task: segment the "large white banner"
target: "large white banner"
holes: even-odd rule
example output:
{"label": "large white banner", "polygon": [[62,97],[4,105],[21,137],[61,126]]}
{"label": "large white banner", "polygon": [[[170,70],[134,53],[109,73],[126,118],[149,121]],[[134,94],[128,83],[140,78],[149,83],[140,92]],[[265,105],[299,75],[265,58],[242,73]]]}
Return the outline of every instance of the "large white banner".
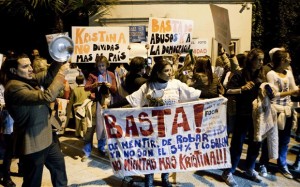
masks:
{"label": "large white banner", "polygon": [[129,27],[72,27],[72,39],[74,43],[74,53],[72,56],[72,62],[85,63],[91,63],[95,62],[96,56],[100,56],[103,55],[108,58],[109,63],[120,62],[129,62],[129,48],[128,50],[129,42]]}
{"label": "large white banner", "polygon": [[149,56],[162,56],[171,55],[175,53],[188,53],[191,43],[193,27],[193,20],[183,20],[167,18],[158,18],[150,17],[149,20],[148,32]]}
{"label": "large white banner", "polygon": [[132,108],[108,109],[103,111],[103,115],[106,132],[110,159],[114,173],[120,176],[127,176],[153,173],[174,172],[224,168],[231,167],[230,157],[226,127],[226,108],[227,98],[214,98],[216,99],[201,100],[193,102],[179,104],[174,106],[151,107],[141,108]]}

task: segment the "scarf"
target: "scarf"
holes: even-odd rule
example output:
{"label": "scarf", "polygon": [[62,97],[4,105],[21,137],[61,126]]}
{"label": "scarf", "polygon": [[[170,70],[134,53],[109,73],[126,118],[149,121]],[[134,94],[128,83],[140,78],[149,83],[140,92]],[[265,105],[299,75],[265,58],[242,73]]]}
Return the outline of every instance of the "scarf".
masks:
{"label": "scarf", "polygon": [[38,79],[26,79],[22,77],[20,77],[16,75],[15,74],[12,78],[12,80],[17,80],[25,83],[30,85],[31,86],[36,89],[40,89],[40,86],[37,80]]}

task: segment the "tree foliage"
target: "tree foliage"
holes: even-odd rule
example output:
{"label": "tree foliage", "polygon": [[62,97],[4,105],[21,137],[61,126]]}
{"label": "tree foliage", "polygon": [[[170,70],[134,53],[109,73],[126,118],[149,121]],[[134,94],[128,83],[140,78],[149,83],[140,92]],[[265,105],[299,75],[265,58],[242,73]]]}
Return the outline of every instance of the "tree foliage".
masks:
{"label": "tree foliage", "polygon": [[259,48],[261,48],[263,43],[263,36],[264,32],[263,21],[263,17],[262,6],[260,2],[261,1],[257,1],[253,4],[253,8],[252,27],[252,47]]}
{"label": "tree foliage", "polygon": [[54,28],[59,32],[63,32],[65,28],[64,27],[64,21],[69,21],[65,19],[71,19],[70,16],[76,16],[75,19],[87,20],[86,21],[85,25],[88,25],[88,17],[98,15],[103,16],[109,13],[109,7],[115,4],[116,0],[2,0],[0,3],[0,10],[5,12],[9,15],[17,17],[24,18],[24,21],[32,22],[38,24],[52,19],[54,22]]}
{"label": "tree foliage", "polygon": [[[295,74],[298,74],[300,67],[299,63],[300,57],[300,19],[299,15],[300,11],[300,1],[290,0],[255,0],[253,5],[252,26],[252,47],[256,47],[265,50],[266,54],[268,54],[269,50],[275,47],[285,47],[290,53],[292,57],[292,64]],[[269,60],[267,55],[266,59]]]}
{"label": "tree foliage", "polygon": [[[89,17],[92,16],[102,17],[108,14],[110,9],[118,0],[0,0],[0,24],[4,26],[0,31],[0,42],[1,40],[0,49],[4,47],[4,50],[15,48],[27,52],[23,49],[36,47],[41,48],[46,48],[47,46],[45,39],[46,34],[65,32],[71,33],[71,26],[89,26]],[[44,49],[46,54],[47,49]],[[14,36],[9,38],[8,36]]]}
{"label": "tree foliage", "polygon": [[289,47],[291,44],[291,40],[299,35],[299,23],[300,1],[288,0],[255,0],[253,8],[252,41],[252,47],[260,47],[266,49],[272,48],[276,46],[282,46]]}

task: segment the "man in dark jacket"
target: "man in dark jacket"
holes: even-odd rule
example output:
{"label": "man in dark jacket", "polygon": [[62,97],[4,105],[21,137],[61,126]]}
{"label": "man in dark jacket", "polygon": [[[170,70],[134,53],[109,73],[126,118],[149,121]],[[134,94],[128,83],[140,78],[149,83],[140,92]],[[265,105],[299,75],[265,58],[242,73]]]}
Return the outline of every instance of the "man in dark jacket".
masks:
{"label": "man in dark jacket", "polygon": [[54,101],[60,92],[64,87],[64,81],[65,73],[68,68],[68,64],[62,65],[56,62],[52,63],[47,72],[44,71],[34,75],[30,60],[27,55],[22,55],[15,58],[7,59],[4,63],[1,69],[1,74],[4,75],[0,81],[5,85],[5,100],[7,108],[14,121],[14,147],[15,153],[19,156],[23,163],[23,187],[41,187],[44,164],[50,171],[53,186],[67,186],[67,178],[64,158],[59,146],[59,141],[55,133],[50,122],[50,111],[49,104]]}

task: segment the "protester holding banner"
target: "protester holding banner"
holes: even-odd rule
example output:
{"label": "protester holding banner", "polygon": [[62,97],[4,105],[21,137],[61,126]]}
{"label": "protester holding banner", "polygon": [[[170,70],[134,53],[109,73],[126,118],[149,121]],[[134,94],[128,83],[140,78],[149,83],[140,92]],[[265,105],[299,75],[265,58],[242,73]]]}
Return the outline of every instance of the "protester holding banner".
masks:
{"label": "protester holding banner", "polygon": [[245,175],[250,179],[256,182],[262,182],[257,172],[254,170],[255,166],[255,161],[258,156],[261,144],[260,142],[254,142],[254,130],[252,116],[252,104],[253,100],[257,98],[258,94],[258,90],[260,85],[265,79],[262,73],[262,67],[263,63],[264,55],[263,51],[259,49],[252,49],[247,56],[245,66],[241,71],[236,71],[232,77],[227,84],[227,88],[232,90],[236,97],[236,113],[237,117],[236,121],[236,125],[234,126],[230,150],[232,166],[230,169],[227,169],[223,172],[222,177],[226,183],[231,186],[238,186],[232,175],[235,171],[239,163],[242,151],[243,144],[245,139],[248,133],[248,140],[249,140],[247,153],[246,164],[246,168]]}
{"label": "protester holding banner", "polygon": [[[188,86],[180,81],[176,79],[172,79],[173,72],[172,71],[171,63],[166,60],[162,60],[164,61],[159,61],[154,64],[150,77],[146,83],[142,85],[140,89],[128,96],[123,100],[108,107],[111,108],[120,107],[129,104],[133,107],[154,106],[170,105],[174,105],[179,102],[184,102],[199,99],[201,91]],[[172,186],[169,180],[169,173],[161,173],[162,182],[162,186],[168,187]],[[148,187],[153,186],[154,174],[146,174],[145,186]]]}
{"label": "protester holding banner", "polygon": [[[66,71],[69,67],[68,62],[64,65],[56,62],[52,63],[47,72],[42,72],[34,75],[28,55],[21,55],[16,58],[7,59],[1,69],[1,75],[5,75],[1,81],[5,86],[5,100],[7,109],[14,121],[14,150],[16,155],[19,156],[23,164],[23,187],[41,187],[44,165],[48,168],[50,172],[53,186],[67,186],[67,178],[64,157],[61,151],[58,138],[51,125],[49,116],[50,116],[49,104],[54,101],[64,86],[63,84]],[[40,86],[44,87],[43,91]]]}
{"label": "protester holding banner", "polygon": [[209,56],[203,56],[205,57],[200,57],[196,58],[196,59],[193,76],[193,80],[191,86],[197,89],[203,90],[202,91],[202,96],[200,97],[211,98],[217,97],[221,94],[222,96],[224,93],[224,88],[222,84],[220,82],[216,74],[212,72],[212,68],[210,58]]}
{"label": "protester holding banner", "polygon": [[104,56],[97,56],[95,66],[97,71],[90,73],[86,81],[85,90],[91,92],[91,98],[94,102],[93,107],[94,105],[95,111],[93,108],[93,117],[95,121],[91,127],[88,127],[87,132],[84,138],[85,143],[83,149],[85,156],[81,159],[85,162],[90,155],[92,149],[92,145],[93,135],[96,129],[98,141],[98,149],[101,155],[105,156],[105,146],[106,140],[104,131],[104,127],[101,118],[100,112],[102,108],[106,108],[107,105],[113,103],[113,96],[117,91],[117,85],[114,73],[107,70],[109,63],[108,59]]}

